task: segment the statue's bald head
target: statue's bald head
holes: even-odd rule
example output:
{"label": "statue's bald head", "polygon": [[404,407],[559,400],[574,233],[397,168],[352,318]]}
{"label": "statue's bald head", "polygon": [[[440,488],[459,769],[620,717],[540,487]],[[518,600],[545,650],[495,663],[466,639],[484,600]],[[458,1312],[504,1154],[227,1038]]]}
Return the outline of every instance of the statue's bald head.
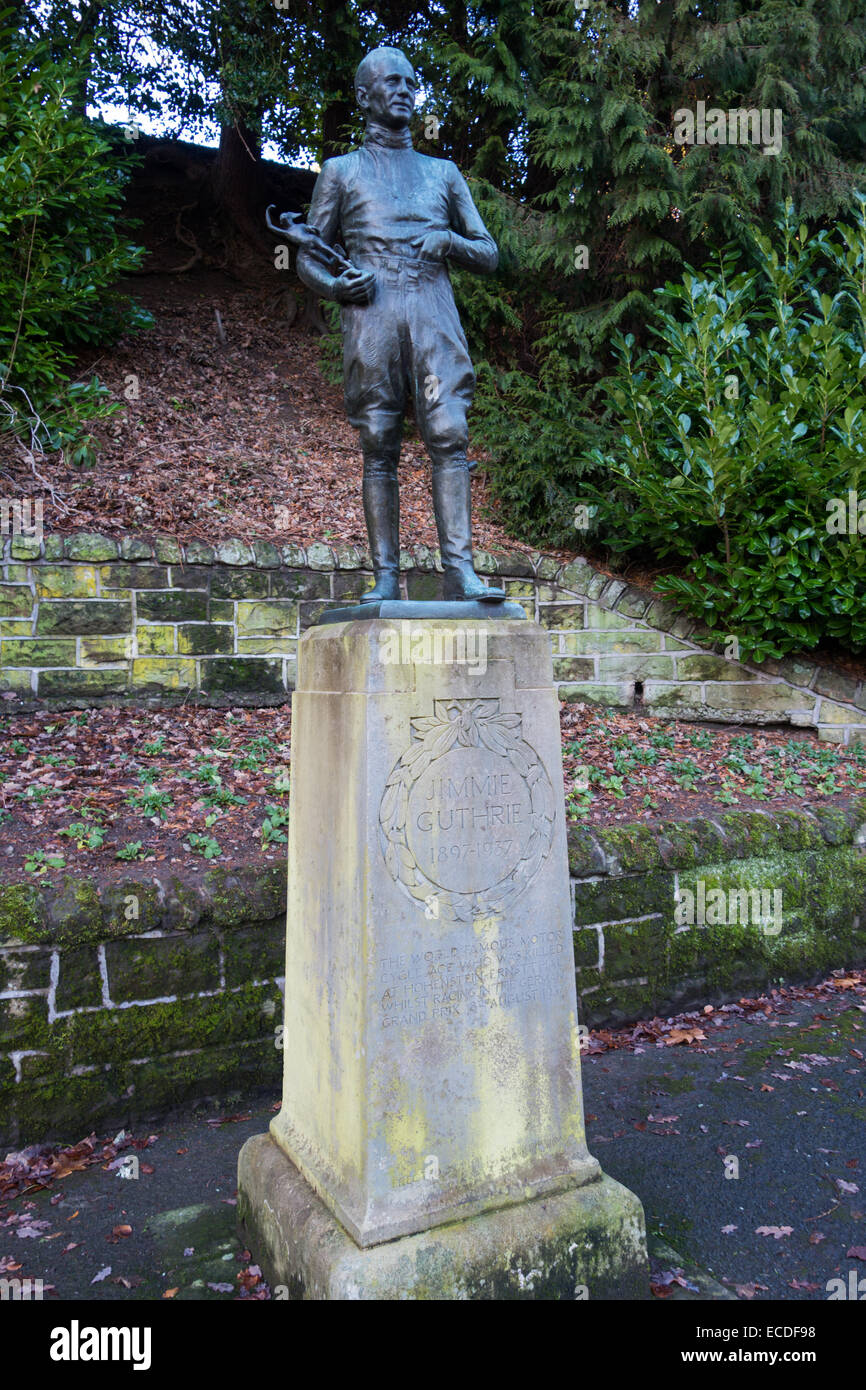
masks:
{"label": "statue's bald head", "polygon": [[414,81],[414,69],[403,51],[395,47],[382,46],[372,50],[362,59],[356,71],[354,83],[356,94],[364,88],[385,70],[390,69],[401,72]]}
{"label": "statue's bald head", "polygon": [[414,107],[417,94],[417,83],[412,65],[402,50],[383,46],[368,53],[358,67],[355,77],[356,96],[368,124],[379,123],[396,130],[407,128]]}

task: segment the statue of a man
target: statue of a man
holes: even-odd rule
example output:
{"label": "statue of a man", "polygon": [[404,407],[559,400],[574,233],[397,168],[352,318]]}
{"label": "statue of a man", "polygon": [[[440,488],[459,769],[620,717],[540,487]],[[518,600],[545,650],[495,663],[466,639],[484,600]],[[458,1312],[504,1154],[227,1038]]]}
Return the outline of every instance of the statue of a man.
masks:
{"label": "statue of a man", "polygon": [[364,463],[363,499],[376,583],[361,602],[399,599],[399,500],[397,470],[406,400],[412,398],[418,429],[431,457],[434,508],[444,572],[444,599],[500,601],[505,592],[485,586],[474,571],[471,534],[471,483],[467,460],[467,410],[473,398],[475,378],[453,296],[446,262],[482,273],[495,270],[499,253],[474,204],[468,186],[453,162],[420,154],[412,146],[409,124],[418,91],[414,70],[401,50],[382,46],[361,61],[355,77],[356,96],[367,121],[363,147],[325,162],[317,179],[307,221],[310,229],[331,248],[340,236],[349,259],[329,264],[302,242],[296,265],[301,281],[321,296],[342,304],[345,402],[350,421],[359,430]]}

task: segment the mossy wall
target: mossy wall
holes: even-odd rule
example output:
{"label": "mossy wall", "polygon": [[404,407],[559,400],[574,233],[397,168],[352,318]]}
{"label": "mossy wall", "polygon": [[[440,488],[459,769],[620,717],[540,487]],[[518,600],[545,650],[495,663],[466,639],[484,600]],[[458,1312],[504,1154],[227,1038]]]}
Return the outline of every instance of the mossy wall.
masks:
{"label": "mossy wall", "polygon": [[[326,607],[355,603],[372,582],[369,555],[358,547],[315,544],[304,547],[231,539],[213,545],[164,537],[110,536],[84,532],[64,537],[0,536],[0,690],[14,707],[131,703],[161,705],[194,700],[213,705],[280,704],[294,688],[298,639]],[[733,660],[731,643],[719,643],[697,624],[648,593],[602,573],[581,559],[569,564],[536,552],[477,553],[477,569],[503,582],[507,595],[550,632],[554,678],[560,697],[620,708],[640,707],[660,716],[754,725],[776,723],[815,728],[822,739],[843,744],[866,740],[866,683],[808,660],[766,661],[759,667]],[[406,597],[425,600],[441,597],[440,553],[422,546],[400,552]]]}
{"label": "mossy wall", "polygon": [[[282,1069],[281,1035],[286,879],[284,866],[208,870],[184,877],[142,873],[105,882],[68,876],[55,883],[0,883],[0,1145],[15,1146],[53,1137],[74,1140],[89,1131],[135,1124],[199,1104],[244,1105],[256,1091],[278,1096]],[[866,963],[866,797],[811,809],[729,813],[652,828],[643,825],[569,830],[579,1014],[583,1025],[613,1025],[760,991],[770,984],[814,980],[836,968]],[[770,932],[757,920],[685,925],[676,917],[678,893],[746,889],[781,894],[781,913]]]}
{"label": "mossy wall", "polygon": [[[866,798],[853,798],[822,807],[754,812],[739,811],[652,828],[638,825],[592,830],[574,828],[568,838],[574,899],[575,949],[580,1019],[589,1026],[614,1026],[657,1014],[667,1015],[707,1003],[727,1002],[777,984],[818,980],[833,969],[866,963]],[[683,906],[711,903],[702,920],[684,920]]]}
{"label": "mossy wall", "polygon": [[281,1037],[285,928],[285,870],[263,868],[231,870],[211,869],[194,877],[142,876],[104,883],[70,876],[52,884],[0,884],[0,1144],[22,1144],[50,1137],[76,1139],[89,1130],[134,1122],[210,1101],[228,1105],[265,1088],[277,1095],[282,1071]]}

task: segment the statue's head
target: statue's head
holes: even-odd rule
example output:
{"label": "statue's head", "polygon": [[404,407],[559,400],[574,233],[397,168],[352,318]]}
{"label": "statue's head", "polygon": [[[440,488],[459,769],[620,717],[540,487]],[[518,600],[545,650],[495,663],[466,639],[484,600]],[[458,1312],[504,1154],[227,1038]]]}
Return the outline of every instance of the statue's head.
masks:
{"label": "statue's head", "polygon": [[355,77],[355,88],[357,99],[367,121],[371,120],[394,129],[407,127],[415,105],[418,87],[413,67],[401,49],[380,46],[367,54],[358,66]]}

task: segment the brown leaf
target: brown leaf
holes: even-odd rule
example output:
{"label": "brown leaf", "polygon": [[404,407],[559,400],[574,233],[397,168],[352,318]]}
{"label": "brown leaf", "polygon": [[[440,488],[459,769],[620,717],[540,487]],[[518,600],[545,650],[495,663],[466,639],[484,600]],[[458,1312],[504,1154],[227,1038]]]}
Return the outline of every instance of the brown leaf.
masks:
{"label": "brown leaf", "polygon": [[706,1036],[702,1029],[695,1027],[689,1028],[673,1028],[664,1040],[665,1046],[675,1045],[681,1043],[688,1044],[692,1042],[705,1040]]}

